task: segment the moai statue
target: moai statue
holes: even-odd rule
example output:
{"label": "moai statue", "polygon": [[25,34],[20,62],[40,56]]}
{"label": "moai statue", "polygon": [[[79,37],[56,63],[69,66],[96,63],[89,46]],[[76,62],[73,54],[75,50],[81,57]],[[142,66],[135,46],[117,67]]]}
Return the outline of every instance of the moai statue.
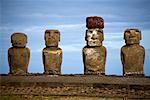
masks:
{"label": "moai statue", "polygon": [[9,48],[8,53],[8,60],[10,68],[10,74],[19,75],[23,75],[27,74],[28,70],[28,66],[30,57],[30,49],[26,47],[27,41],[27,35],[26,35],[23,33],[15,33],[11,35],[11,40],[12,46],[13,47]]}
{"label": "moai statue", "polygon": [[46,74],[50,74],[54,75],[61,74],[61,70],[62,56],[62,49],[58,47],[58,44],[60,40],[60,32],[57,30],[46,30],[45,33],[45,44],[46,46],[43,50],[43,56],[44,72]]}
{"label": "moai statue", "polygon": [[145,55],[145,51],[144,47],[140,45],[140,40],[142,39],[141,32],[140,30],[136,29],[127,29],[126,31],[125,29],[124,36],[124,37],[126,45],[124,45],[121,49],[121,59],[123,66],[123,75],[127,76],[134,75],[144,75],[144,63]]}
{"label": "moai statue", "polygon": [[89,29],[86,30],[86,34],[85,39],[87,43],[85,44],[87,44],[83,49],[83,54],[84,70],[84,74],[94,74],[105,75],[105,70],[106,54],[106,49],[103,45],[102,43],[104,39],[103,29],[104,27],[104,23],[103,18],[95,16],[93,17],[87,17],[86,21],[87,25],[85,26]]}

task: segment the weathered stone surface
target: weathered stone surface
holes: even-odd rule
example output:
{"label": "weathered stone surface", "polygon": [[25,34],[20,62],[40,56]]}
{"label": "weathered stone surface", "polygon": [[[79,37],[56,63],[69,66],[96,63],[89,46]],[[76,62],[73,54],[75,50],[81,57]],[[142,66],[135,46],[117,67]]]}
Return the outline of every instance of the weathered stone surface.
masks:
{"label": "weathered stone surface", "polygon": [[104,75],[105,73],[105,69],[106,55],[106,48],[103,46],[99,46],[101,47],[93,47],[95,48],[89,47],[84,47],[83,50],[83,55],[84,69],[84,74],[100,74]]}
{"label": "weathered stone surface", "polygon": [[25,34],[21,33],[15,33],[13,34],[12,34],[11,38],[12,46],[14,47],[9,48],[8,53],[8,59],[10,70],[10,74],[20,75],[25,74],[27,73],[30,56],[30,52],[29,48],[25,47],[27,42],[27,36]]}
{"label": "weathered stone surface", "polygon": [[60,40],[60,32],[58,30],[52,29],[50,30],[46,30],[45,33],[45,44],[47,47],[52,46],[58,46],[58,44]]}
{"label": "weathered stone surface", "polygon": [[86,27],[89,29],[98,28],[103,29],[104,27],[104,21],[102,17],[94,16],[90,16],[92,17],[87,17],[86,20]]}
{"label": "weathered stone surface", "polygon": [[44,71],[45,74],[61,74],[61,70],[62,56],[62,50],[63,49],[54,47],[50,47],[48,48],[44,48],[43,51],[43,57]]}
{"label": "weathered stone surface", "polygon": [[86,35],[85,40],[87,41],[87,45],[90,46],[101,46],[102,44],[103,39],[104,40],[103,30],[98,28],[94,28],[96,29],[90,29],[86,30]]}
{"label": "weathered stone surface", "polygon": [[46,48],[43,49],[43,56],[44,72],[46,74],[61,74],[61,70],[62,56],[62,49],[58,47],[58,44],[60,40],[60,32],[58,30],[54,30],[54,29],[52,30],[46,30],[45,33],[45,42]]}
{"label": "weathered stone surface", "polygon": [[124,34],[124,40],[125,38],[126,45],[124,45],[121,49],[121,59],[123,66],[123,74],[126,75],[144,75],[144,64],[145,54],[145,50],[143,46],[139,45],[141,38],[141,32],[137,29],[127,29]]}
{"label": "weathered stone surface", "polygon": [[23,33],[13,33],[11,36],[11,42],[13,47],[25,47],[27,43],[27,35]]}

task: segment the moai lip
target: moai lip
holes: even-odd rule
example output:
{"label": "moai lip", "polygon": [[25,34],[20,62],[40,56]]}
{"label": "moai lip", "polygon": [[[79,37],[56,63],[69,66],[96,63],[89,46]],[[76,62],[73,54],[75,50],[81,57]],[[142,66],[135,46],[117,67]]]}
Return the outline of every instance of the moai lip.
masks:
{"label": "moai lip", "polygon": [[83,55],[84,69],[84,74],[98,74],[103,75],[105,74],[105,70],[106,56],[106,48],[104,46],[96,47],[92,48],[94,47],[87,47],[87,46],[83,48]]}
{"label": "moai lip", "polygon": [[25,48],[27,41],[27,36],[23,33],[15,33],[13,34],[12,34],[11,38],[12,46],[14,47],[9,48],[8,51],[8,61],[10,69],[10,72],[8,73],[15,75],[23,75],[27,74],[28,70],[28,66],[30,57],[30,49],[26,47]]}
{"label": "moai lip", "polygon": [[98,28],[94,28],[96,29],[90,29],[86,30],[86,34],[85,39],[87,41],[87,45],[90,46],[101,46],[102,44],[103,39],[104,40],[103,30]]}
{"label": "moai lip", "polygon": [[45,44],[46,46],[43,50],[43,56],[44,72],[46,74],[53,74],[51,75],[61,74],[61,70],[62,56],[62,49],[58,47],[58,44],[60,40],[60,32],[58,30],[54,30],[54,29],[52,30],[46,30],[45,33]]}
{"label": "moai lip", "polygon": [[123,73],[125,76],[132,75],[144,75],[144,63],[145,55],[145,51],[144,47],[139,44],[142,37],[141,36],[141,32],[137,29],[127,29],[126,31],[125,29],[124,37],[126,44],[127,45],[124,45],[121,49],[121,59],[123,66]]}
{"label": "moai lip", "polygon": [[59,30],[52,29],[50,30],[46,30],[45,33],[45,44],[47,47],[50,46],[58,46],[58,44],[60,40],[60,34]]}
{"label": "moai lip", "polygon": [[87,17],[86,20],[86,27],[89,29],[98,28],[103,29],[104,27],[104,19],[102,17],[94,16],[90,16],[92,17]]}

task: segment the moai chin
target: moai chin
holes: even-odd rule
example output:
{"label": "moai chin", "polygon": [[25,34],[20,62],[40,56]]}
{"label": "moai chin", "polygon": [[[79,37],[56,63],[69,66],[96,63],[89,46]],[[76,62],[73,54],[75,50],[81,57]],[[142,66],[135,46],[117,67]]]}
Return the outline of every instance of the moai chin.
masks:
{"label": "moai chin", "polygon": [[26,47],[27,41],[27,35],[23,33],[14,33],[11,35],[11,39],[12,47],[8,49],[8,59],[10,70],[10,74],[19,75],[23,75],[27,74],[28,70],[28,66],[30,57],[30,49]]}
{"label": "moai chin", "polygon": [[140,30],[136,29],[126,29],[124,33],[124,37],[126,45],[124,45],[121,49],[121,59],[123,66],[123,75],[127,76],[134,75],[144,75],[144,63],[145,55],[145,51],[144,47],[140,45],[140,40],[142,39],[141,32]]}
{"label": "moai chin", "polygon": [[45,33],[45,44],[46,46],[43,50],[43,56],[44,72],[46,74],[53,74],[51,75],[61,74],[61,70],[62,56],[62,49],[58,47],[58,44],[60,40],[60,32],[57,30],[46,30]]}
{"label": "moai chin", "polygon": [[104,22],[102,18],[100,17],[95,16],[93,17],[87,17],[87,20],[86,21],[87,25],[86,25],[88,29],[86,30],[86,34],[85,39],[87,44],[83,49],[83,54],[84,70],[84,74],[97,74],[104,75],[105,73],[106,54],[106,49],[103,45],[102,43],[104,39],[103,29],[104,27]]}

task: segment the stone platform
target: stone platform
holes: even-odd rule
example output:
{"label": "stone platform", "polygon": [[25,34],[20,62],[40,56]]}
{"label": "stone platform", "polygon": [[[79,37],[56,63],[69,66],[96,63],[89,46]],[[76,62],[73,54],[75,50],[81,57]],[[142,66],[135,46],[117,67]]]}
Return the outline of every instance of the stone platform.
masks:
{"label": "stone platform", "polygon": [[88,75],[73,74],[65,75],[53,75],[33,74],[29,74],[25,76],[14,76],[5,74],[1,74],[0,77],[0,91],[1,97],[12,96],[39,96],[78,96],[99,97],[118,98],[137,99],[141,99],[145,100],[146,99],[150,99],[150,77],[138,76],[111,76]]}

